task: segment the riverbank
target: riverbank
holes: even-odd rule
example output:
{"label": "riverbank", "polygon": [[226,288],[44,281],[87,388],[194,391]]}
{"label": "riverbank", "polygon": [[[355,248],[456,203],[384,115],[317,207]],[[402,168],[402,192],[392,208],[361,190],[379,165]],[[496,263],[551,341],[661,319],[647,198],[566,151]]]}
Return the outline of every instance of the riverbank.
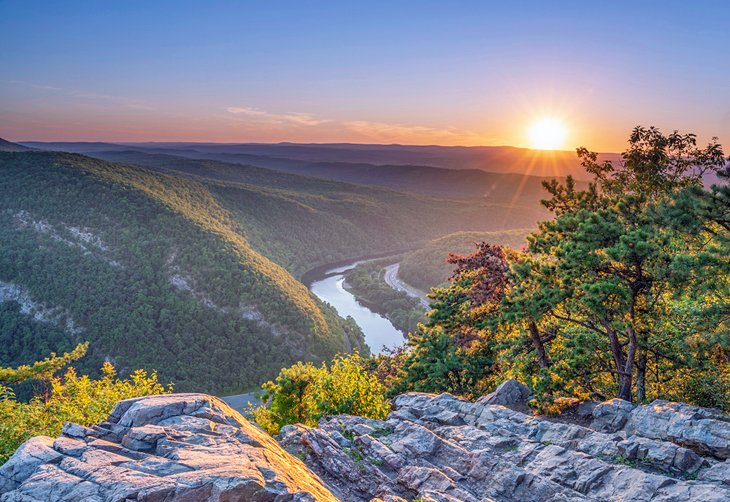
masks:
{"label": "riverbank", "polygon": [[397,275],[400,267],[400,263],[393,263],[395,264],[388,265],[384,267],[385,272],[384,273],[383,278],[387,285],[394,289],[405,293],[410,297],[418,299],[425,308],[428,309],[430,304],[426,294],[414,287],[407,284],[400,279],[399,279]]}
{"label": "riverbank", "polygon": [[351,263],[324,271],[321,275],[322,278],[311,283],[310,288],[313,294],[323,301],[333,306],[341,317],[351,317],[358,325],[362,329],[365,339],[373,354],[378,354],[385,348],[395,348],[403,344],[405,340],[403,333],[394,326],[392,322],[385,317],[370,309],[351,293],[344,288],[345,273],[355,267],[360,261]]}
{"label": "riverbank", "polygon": [[310,289],[313,282],[326,278],[328,273],[339,268],[351,265],[354,266],[365,261],[384,258],[396,257],[419,248],[416,246],[405,248],[378,253],[363,255],[318,266],[311,269],[302,274],[300,280],[306,287]]}
{"label": "riverbank", "polygon": [[418,324],[426,321],[425,313],[427,309],[419,300],[402,291],[393,288],[384,280],[385,260],[372,260],[360,264],[344,273],[346,280],[343,284],[346,290],[353,294],[361,304],[373,311],[386,317],[400,331],[406,336],[417,329]]}

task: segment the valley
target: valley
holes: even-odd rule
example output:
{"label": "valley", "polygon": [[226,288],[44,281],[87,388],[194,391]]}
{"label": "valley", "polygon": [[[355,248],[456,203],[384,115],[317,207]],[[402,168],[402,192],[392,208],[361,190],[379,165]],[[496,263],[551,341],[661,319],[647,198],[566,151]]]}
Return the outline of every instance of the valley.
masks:
{"label": "valley", "polygon": [[[46,321],[54,338],[32,343],[34,350],[6,353],[0,364],[14,365],[37,359],[47,352],[66,350],[74,341],[91,341],[90,353],[79,363],[82,370],[94,372],[104,358],[111,360],[122,369],[136,367],[156,370],[177,388],[229,394],[252,388],[294,360],[325,360],[338,351],[379,352],[382,345],[395,346],[403,343],[403,334],[413,329],[425,306],[407,306],[383,280],[359,284],[360,290],[343,289],[344,276],[312,285],[312,294],[300,283],[308,271],[366,255],[379,256],[416,251],[433,239],[456,232],[495,232],[514,224],[531,225],[545,214],[530,190],[509,201],[499,197],[475,197],[473,192],[439,194],[431,189],[368,185],[251,165],[174,155],[179,150],[108,144],[31,144],[8,147],[0,154],[3,200],[1,211],[5,236],[0,280],[24,288],[32,299],[64,314]],[[202,352],[211,362],[203,366],[186,362]],[[25,322],[24,314],[5,301],[17,322]],[[455,169],[436,168],[457,178],[464,174]],[[63,330],[67,321],[79,326],[77,333]],[[50,146],[78,154],[38,150]],[[398,320],[398,329],[383,316]],[[216,366],[212,376],[202,368]],[[445,254],[433,258],[439,264]]]}
{"label": "valley", "polygon": [[730,51],[729,2],[361,2],[47,2],[0,1],[0,490],[0,502],[512,502],[596,501],[727,502],[730,498],[730,99],[730,68],[721,57]]}

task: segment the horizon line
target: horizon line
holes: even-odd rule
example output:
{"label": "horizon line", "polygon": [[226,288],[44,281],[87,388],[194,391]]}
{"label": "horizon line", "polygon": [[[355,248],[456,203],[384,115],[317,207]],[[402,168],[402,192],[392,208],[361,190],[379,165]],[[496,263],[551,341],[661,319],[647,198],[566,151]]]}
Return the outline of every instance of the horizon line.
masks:
{"label": "horizon line", "polygon": [[[506,148],[545,153],[575,153],[578,147],[570,149],[539,149],[509,145],[462,145],[428,144],[386,143],[331,142],[294,142],[290,141],[268,142],[245,141],[241,142],[192,141],[164,141],[160,140],[138,141],[115,141],[62,140],[58,141],[52,140],[6,140],[19,144],[30,143],[49,144],[47,143],[66,144],[72,143],[126,145],[159,144],[186,144],[199,145],[203,144],[228,146],[243,145],[283,145],[306,146],[369,146],[392,147],[423,148],[437,147],[442,148],[461,148],[466,149],[489,148]],[[621,152],[599,151],[598,154],[618,154]]]}

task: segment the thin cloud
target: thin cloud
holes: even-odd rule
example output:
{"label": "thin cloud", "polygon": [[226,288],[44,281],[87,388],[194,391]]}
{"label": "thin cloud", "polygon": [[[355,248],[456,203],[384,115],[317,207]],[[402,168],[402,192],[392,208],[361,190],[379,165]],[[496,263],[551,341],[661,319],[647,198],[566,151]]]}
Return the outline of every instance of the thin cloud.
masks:
{"label": "thin cloud", "polygon": [[286,124],[298,126],[314,126],[331,121],[316,118],[310,114],[304,113],[291,113],[280,114],[268,112],[254,107],[229,107],[225,110],[232,114],[245,116],[253,119],[258,122],[263,122],[269,124]]}
{"label": "thin cloud", "polygon": [[481,138],[479,134],[454,128],[437,128],[419,125],[363,121],[348,121],[343,124],[347,129],[373,140],[380,142],[395,142],[430,141],[434,142],[456,140],[460,142],[473,140],[478,142]]}
{"label": "thin cloud", "polygon": [[62,89],[54,86],[44,85],[27,82],[19,80],[7,80],[6,83],[25,86],[31,88],[40,90],[53,91],[62,91]]}
{"label": "thin cloud", "polygon": [[124,96],[111,95],[85,91],[86,90],[67,89],[54,86],[41,84],[19,80],[7,80],[6,83],[25,87],[59,96],[64,96],[81,101],[102,103],[106,105],[111,104],[120,106],[131,109],[142,110],[155,110],[155,108],[141,100]]}

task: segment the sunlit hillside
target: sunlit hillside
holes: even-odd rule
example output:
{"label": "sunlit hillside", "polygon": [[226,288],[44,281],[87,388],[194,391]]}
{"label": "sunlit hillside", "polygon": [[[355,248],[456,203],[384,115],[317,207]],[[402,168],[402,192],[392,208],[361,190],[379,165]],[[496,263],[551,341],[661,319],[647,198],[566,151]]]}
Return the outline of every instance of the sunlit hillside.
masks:
{"label": "sunlit hillside", "polygon": [[[97,361],[108,357],[122,368],[141,367],[158,370],[163,378],[175,382],[181,391],[189,388],[216,390],[242,388],[256,383],[290,360],[322,358],[363,345],[361,334],[315,298],[283,268],[253,250],[230,216],[204,184],[76,155],[53,153],[0,153],[3,233],[0,273],[8,299],[21,302],[20,316],[30,315],[61,326],[74,341],[91,340],[89,367],[98,367]],[[25,353],[36,357],[58,348],[52,343],[27,340],[35,345]],[[26,362],[7,354],[3,364],[11,365]],[[19,335],[5,330],[1,335],[9,340]]]}

